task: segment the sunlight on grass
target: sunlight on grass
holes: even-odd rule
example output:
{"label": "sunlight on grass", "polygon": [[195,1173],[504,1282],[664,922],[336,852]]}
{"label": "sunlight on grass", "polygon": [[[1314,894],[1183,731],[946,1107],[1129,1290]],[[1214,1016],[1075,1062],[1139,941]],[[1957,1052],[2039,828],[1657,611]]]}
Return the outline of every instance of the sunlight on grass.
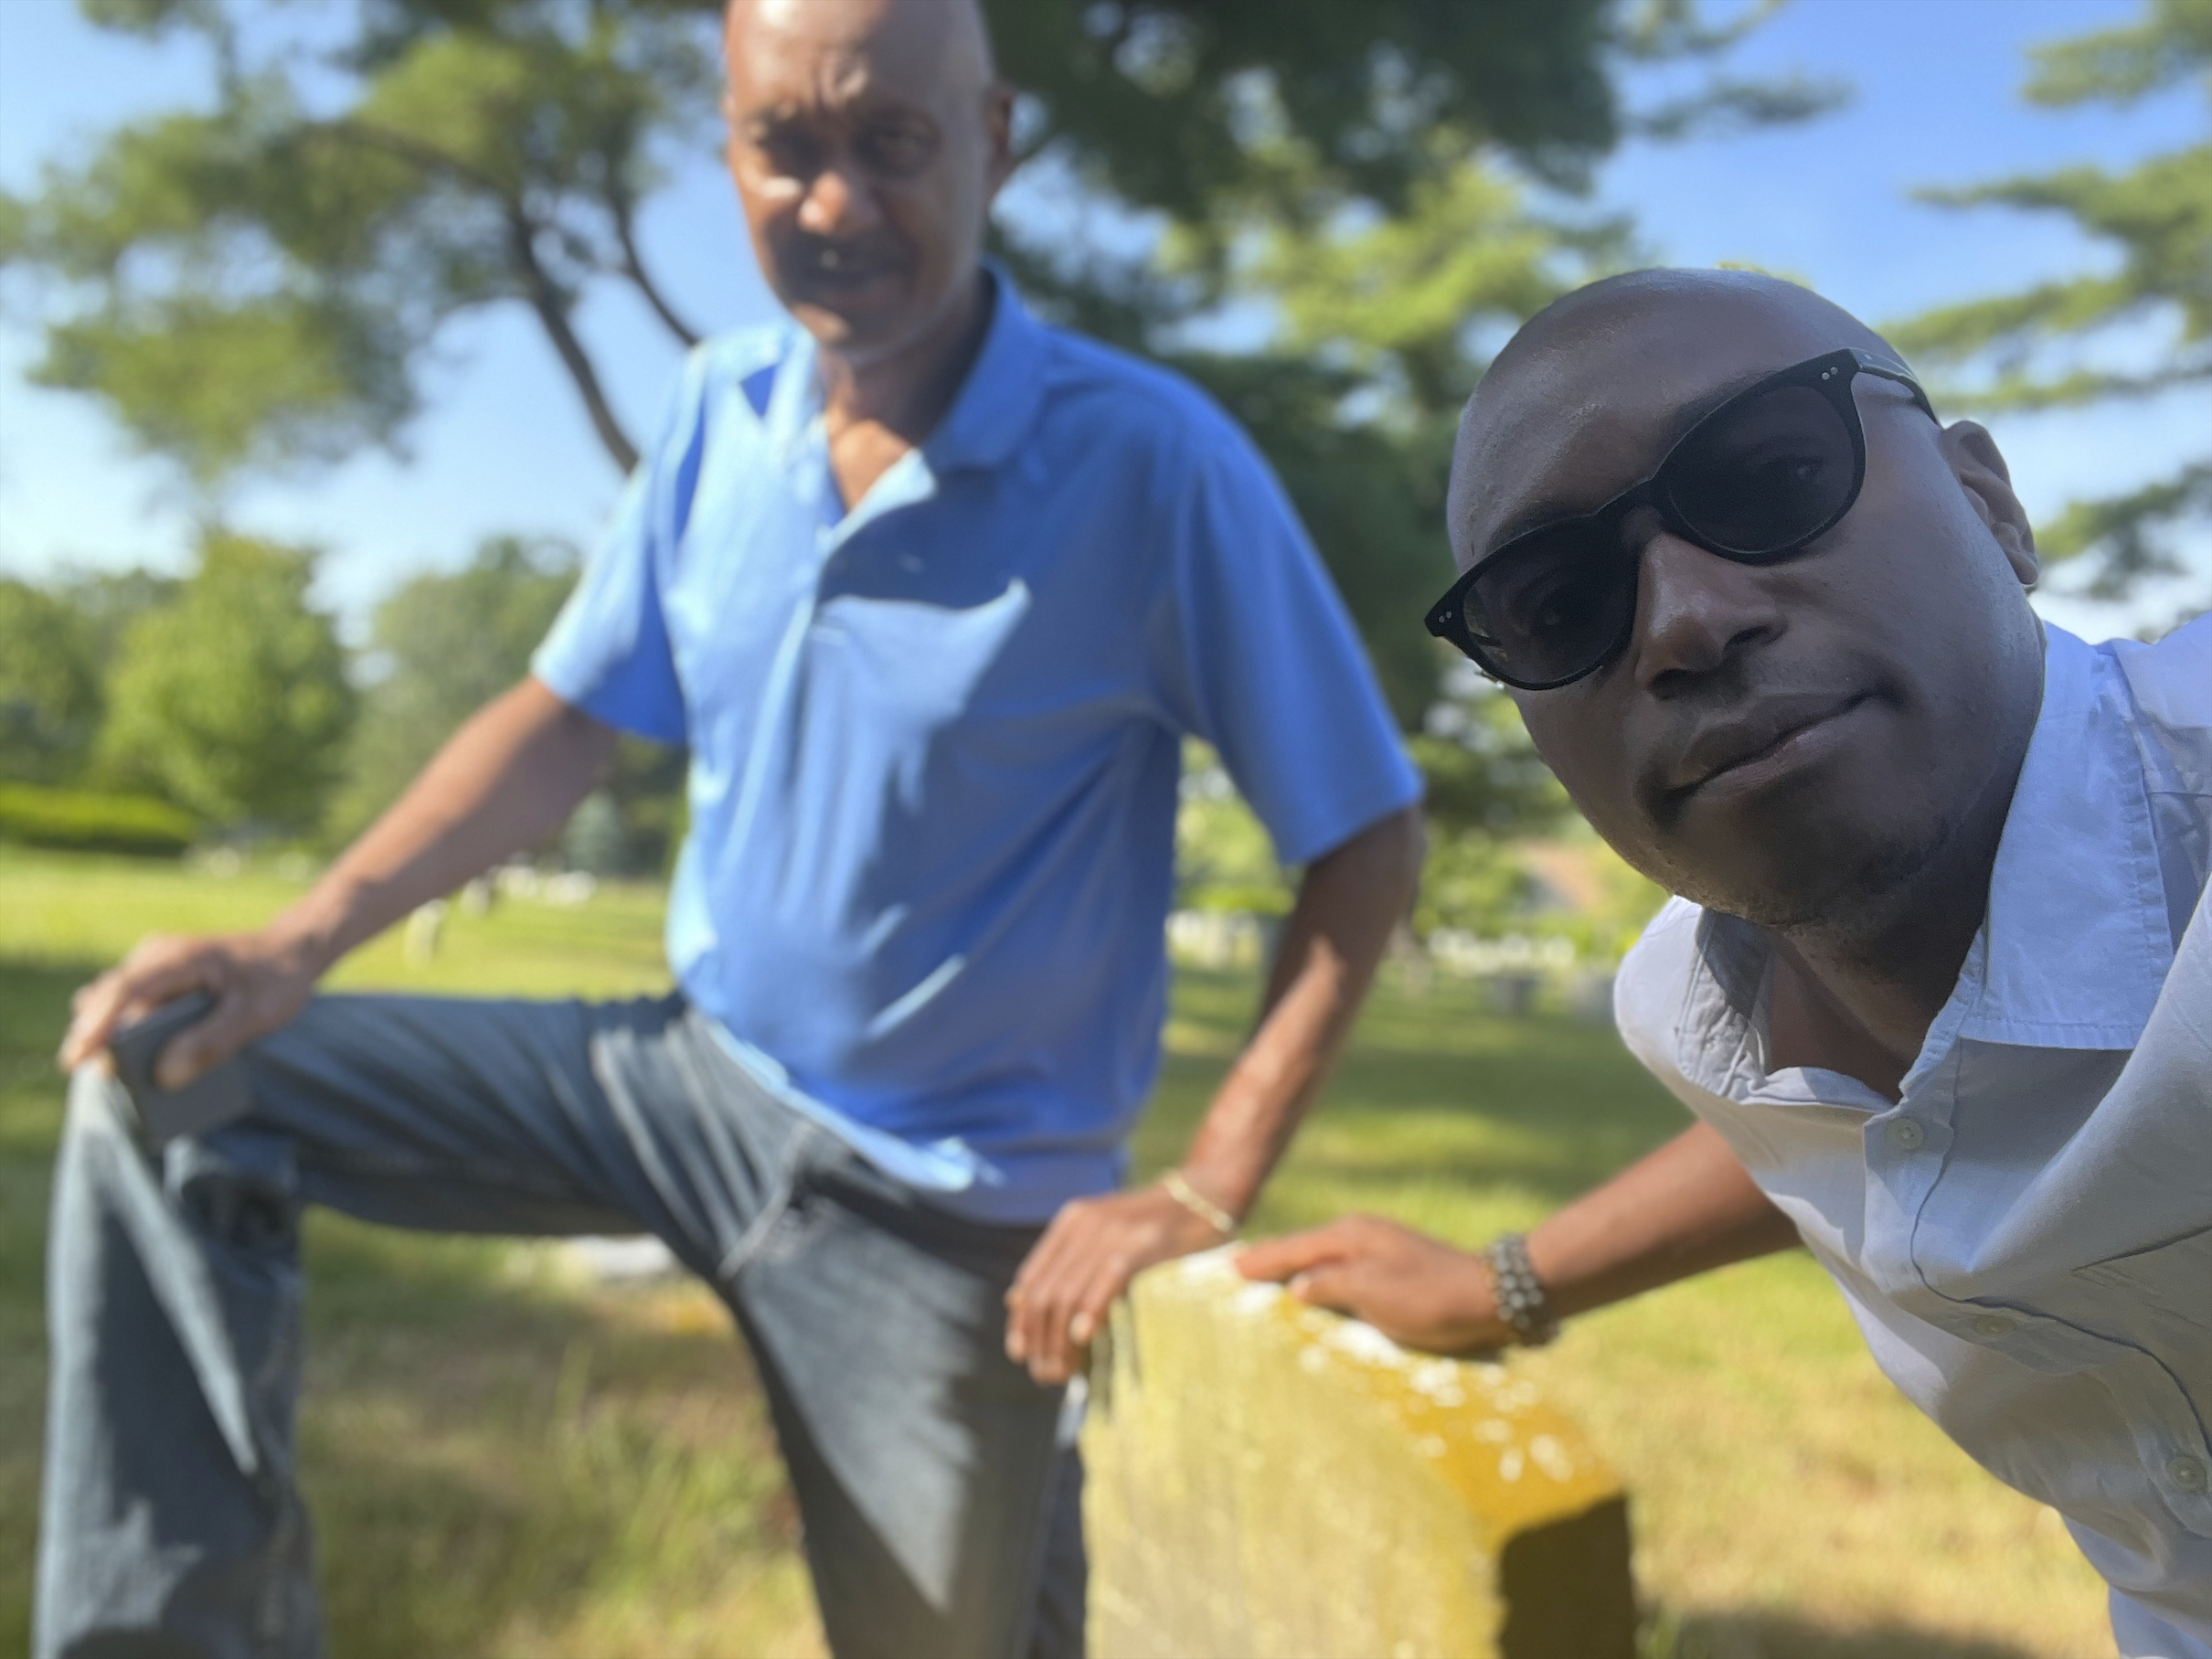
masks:
{"label": "sunlight on grass", "polygon": [[[396,1234],[320,1215],[309,1225],[311,1357],[302,1439],[335,1659],[808,1659],[822,1653],[764,1406],[718,1302],[690,1284],[613,1292],[571,1282],[543,1247]],[[2100,1587],[2049,1513],[1995,1485],[1905,1404],[1872,1367],[1836,1297],[1807,1258],[1791,1255],[1741,1267],[1587,1318],[1554,1348],[1517,1358],[1583,1421],[1626,1477],[1633,1498],[1640,1586],[1654,1607],[1650,1659],[2084,1659],[2111,1653]],[[1468,1242],[1523,1224],[1681,1127],[1682,1115],[1600,1026],[1493,1016],[1452,984],[1419,999],[1388,984],[1254,1223],[1265,1231],[1373,1208]],[[301,889],[266,872],[219,879],[163,865],[0,853],[0,1654],[27,1631],[43,1365],[38,1305],[45,1182],[60,1090],[50,1060],[72,986],[145,931],[250,926]],[[570,910],[521,901],[450,922],[437,959],[413,966],[388,937],[346,965],[341,984],[472,993],[622,995],[665,988],[656,891],[617,887]],[[1250,1021],[1255,987],[1245,976],[1185,974],[1177,985],[1162,1083],[1136,1150],[1146,1171],[1173,1159]]]}

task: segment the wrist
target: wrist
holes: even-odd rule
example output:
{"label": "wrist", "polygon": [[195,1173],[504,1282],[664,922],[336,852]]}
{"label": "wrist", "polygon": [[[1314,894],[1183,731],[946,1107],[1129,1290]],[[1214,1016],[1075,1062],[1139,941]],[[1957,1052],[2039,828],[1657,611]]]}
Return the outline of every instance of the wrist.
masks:
{"label": "wrist", "polygon": [[1531,1258],[1524,1235],[1509,1232],[1495,1238],[1477,1257],[1486,1275],[1495,1318],[1513,1333],[1514,1339],[1524,1346],[1543,1346],[1556,1338],[1559,1331],[1558,1313]]}
{"label": "wrist", "polygon": [[350,908],[341,896],[316,890],[279,914],[263,930],[262,937],[278,962],[288,972],[308,979],[318,979],[344,955],[355,941],[346,937],[346,924]]}
{"label": "wrist", "polygon": [[1513,1344],[1515,1335],[1500,1317],[1489,1269],[1480,1251],[1454,1251],[1456,1269],[1452,1280],[1452,1313],[1457,1325],[1468,1334],[1463,1347],[1471,1351],[1492,1350]]}
{"label": "wrist", "polygon": [[1159,1185],[1161,1190],[1187,1215],[1204,1225],[1210,1233],[1222,1242],[1234,1239],[1240,1229],[1241,1218],[1236,1211],[1220,1203],[1181,1168],[1170,1168],[1161,1178]]}

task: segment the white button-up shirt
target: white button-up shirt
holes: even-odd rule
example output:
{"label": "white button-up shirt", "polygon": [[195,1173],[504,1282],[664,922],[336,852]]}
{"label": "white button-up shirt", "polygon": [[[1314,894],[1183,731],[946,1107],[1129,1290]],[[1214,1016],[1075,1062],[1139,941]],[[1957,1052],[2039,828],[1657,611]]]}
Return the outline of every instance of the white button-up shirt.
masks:
{"label": "white button-up shirt", "polygon": [[1677,899],[1661,911],[1622,966],[1615,997],[1622,1035],[1639,1058],[1728,1143],[1834,1278],[1884,1372],[1997,1478],[2061,1511],[2080,1547],[2111,1584],[2113,1627],[2127,1659],[2212,1659],[2212,912],[2204,897],[2212,853],[2212,617],[2147,646],[2122,641],[2096,647],[2048,627],[2044,697],[1993,870],[1987,917],[1895,1103],[1850,1078],[1813,1067],[1774,1070],[1767,1064],[1771,952],[1751,927]]}

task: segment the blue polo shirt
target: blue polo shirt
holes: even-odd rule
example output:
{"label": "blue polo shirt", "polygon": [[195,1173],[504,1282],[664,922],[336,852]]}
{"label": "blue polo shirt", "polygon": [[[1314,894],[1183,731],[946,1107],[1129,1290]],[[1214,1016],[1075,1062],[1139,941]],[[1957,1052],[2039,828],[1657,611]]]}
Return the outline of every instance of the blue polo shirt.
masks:
{"label": "blue polo shirt", "polygon": [[1211,742],[1289,865],[1304,864],[1418,797],[1420,788],[1343,607],[1275,479],[1239,428],[1184,379],[1037,321],[997,275],[993,316],[977,358],[940,428],[847,509],[829,471],[811,337],[790,325],[721,337],[691,354],[675,403],[532,671],[555,694],[609,725],[690,749],[689,825],[670,898],[666,946],[678,984],[764,1082],[888,1168],[975,1218],[1031,1223],[1122,1178],[1123,1143],[1154,1079],[1165,1000],[1164,950],[1182,739]]}

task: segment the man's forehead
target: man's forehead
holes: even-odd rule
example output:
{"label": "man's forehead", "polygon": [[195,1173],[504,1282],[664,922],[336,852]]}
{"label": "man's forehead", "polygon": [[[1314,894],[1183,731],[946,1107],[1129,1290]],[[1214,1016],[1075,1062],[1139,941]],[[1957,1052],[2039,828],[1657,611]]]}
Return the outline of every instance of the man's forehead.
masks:
{"label": "man's forehead", "polygon": [[771,110],[822,102],[844,105],[882,93],[925,102],[960,80],[972,79],[978,50],[986,65],[988,49],[969,37],[975,21],[968,0],[734,0],[726,18],[726,47],[732,90],[751,108]]}
{"label": "man's forehead", "polygon": [[1453,548],[1462,566],[1529,523],[1594,508],[1649,474],[1684,428],[1730,392],[1777,369],[1844,346],[1879,346],[1870,330],[1809,293],[1797,304],[1788,293],[1696,291],[1627,297],[1565,318],[1540,339],[1519,343],[1501,358],[1470,405],[1454,454],[1449,519]]}

